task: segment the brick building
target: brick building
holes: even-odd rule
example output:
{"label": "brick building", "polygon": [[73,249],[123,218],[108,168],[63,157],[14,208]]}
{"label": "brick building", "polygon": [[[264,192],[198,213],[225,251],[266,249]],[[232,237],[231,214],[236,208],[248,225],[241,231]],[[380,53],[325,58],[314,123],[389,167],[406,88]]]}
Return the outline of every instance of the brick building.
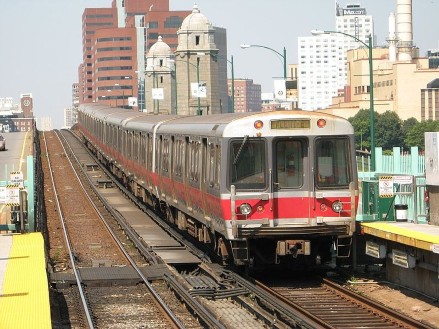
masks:
{"label": "brick building", "polygon": [[174,51],[177,41],[177,31],[185,17],[190,14],[190,11],[169,11],[169,0],[113,0],[111,8],[85,8],[82,19],[83,51],[83,61],[78,67],[79,97],[79,103],[98,102],[105,103],[109,105],[130,108],[129,97],[136,97],[139,101],[139,109],[144,105],[144,84],[142,78],[145,67],[145,56],[149,45],[156,43],[160,34]]}

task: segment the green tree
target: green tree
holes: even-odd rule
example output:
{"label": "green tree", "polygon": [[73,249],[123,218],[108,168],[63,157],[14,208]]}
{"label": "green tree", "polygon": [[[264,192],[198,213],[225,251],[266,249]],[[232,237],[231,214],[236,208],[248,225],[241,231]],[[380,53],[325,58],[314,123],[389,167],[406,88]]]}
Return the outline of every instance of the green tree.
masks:
{"label": "green tree", "polygon": [[383,148],[383,150],[392,150],[393,147],[403,147],[404,143],[404,136],[402,130],[402,121],[396,113],[392,111],[386,111],[385,113],[378,115],[377,120],[375,126],[375,134],[376,146],[379,146]]}
{"label": "green tree", "polygon": [[370,141],[370,111],[365,109],[361,109],[354,117],[349,118],[348,121],[353,125],[354,129],[356,145],[356,149],[359,150],[370,149],[371,142]]}
{"label": "green tree", "polygon": [[407,134],[405,141],[406,145],[410,147],[414,146],[418,146],[420,149],[424,150],[425,146],[425,142],[424,135],[425,132],[435,132],[439,131],[439,121],[428,120],[426,121],[419,122],[412,127]]}
{"label": "green tree", "polygon": [[409,148],[409,145],[407,145],[406,140],[407,140],[407,136],[409,132],[418,122],[419,121],[415,118],[413,117],[403,121],[402,126],[402,131],[404,138],[404,148],[407,149]]}

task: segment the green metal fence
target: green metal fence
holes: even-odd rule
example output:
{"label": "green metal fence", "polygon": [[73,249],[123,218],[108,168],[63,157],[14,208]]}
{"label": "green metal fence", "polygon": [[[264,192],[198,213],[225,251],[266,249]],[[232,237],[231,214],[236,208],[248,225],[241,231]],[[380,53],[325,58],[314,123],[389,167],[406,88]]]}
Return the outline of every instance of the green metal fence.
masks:
{"label": "green metal fence", "polygon": [[[408,221],[416,223],[428,223],[428,211],[424,199],[424,194],[426,186],[425,181],[425,159],[424,155],[420,154],[417,147],[412,147],[410,152],[404,152],[398,147],[394,147],[391,155],[387,155],[383,153],[382,148],[376,148],[376,157],[375,172],[370,172],[370,157],[366,156],[357,156],[357,165],[360,184],[360,199],[357,220],[362,221],[385,221],[404,220],[395,216],[398,212],[398,208],[408,208],[406,212]],[[389,193],[382,193],[384,183],[391,185]]]}

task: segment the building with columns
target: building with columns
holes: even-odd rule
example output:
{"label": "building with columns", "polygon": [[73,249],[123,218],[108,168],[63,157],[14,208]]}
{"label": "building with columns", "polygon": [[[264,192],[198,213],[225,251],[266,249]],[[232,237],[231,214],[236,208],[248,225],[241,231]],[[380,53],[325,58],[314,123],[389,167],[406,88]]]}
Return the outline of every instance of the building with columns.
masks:
{"label": "building with columns", "polygon": [[159,35],[158,41],[152,45],[147,55],[145,74],[145,91],[146,107],[145,111],[149,113],[160,114],[177,114],[176,104],[175,73],[174,69],[175,67],[174,56],[169,46],[168,46]]}
{"label": "building with columns", "polygon": [[192,13],[185,18],[178,32],[178,44],[175,54],[175,66],[177,78],[177,90],[178,114],[187,115],[203,115],[229,112],[228,104],[227,83],[227,64],[226,31],[222,28],[213,27],[207,18],[200,11],[195,4]]}

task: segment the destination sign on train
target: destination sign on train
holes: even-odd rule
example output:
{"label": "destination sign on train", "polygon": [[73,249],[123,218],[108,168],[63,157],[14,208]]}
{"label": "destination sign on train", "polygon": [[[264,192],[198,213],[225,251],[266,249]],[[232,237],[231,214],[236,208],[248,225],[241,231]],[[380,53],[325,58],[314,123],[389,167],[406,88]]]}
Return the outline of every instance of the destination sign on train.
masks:
{"label": "destination sign on train", "polygon": [[275,120],[271,121],[271,129],[309,129],[310,127],[310,120],[308,119],[299,119],[295,120]]}

